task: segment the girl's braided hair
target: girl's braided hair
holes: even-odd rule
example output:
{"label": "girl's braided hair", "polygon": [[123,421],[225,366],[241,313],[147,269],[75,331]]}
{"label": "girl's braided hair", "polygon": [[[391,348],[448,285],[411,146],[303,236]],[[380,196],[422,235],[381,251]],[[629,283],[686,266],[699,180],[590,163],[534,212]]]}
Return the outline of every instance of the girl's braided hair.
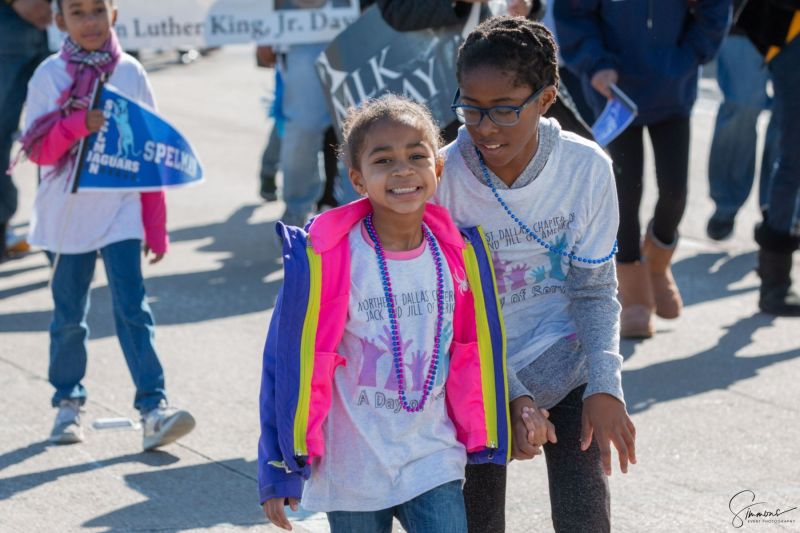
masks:
{"label": "girl's braided hair", "polygon": [[425,132],[425,140],[430,142],[434,154],[438,153],[441,142],[440,132],[434,121],[430,112],[426,107],[406,97],[391,93],[387,93],[379,97],[367,100],[357,108],[350,108],[342,128],[342,135],[343,141],[339,149],[339,155],[346,165],[360,171],[359,159],[364,148],[366,138],[373,126],[383,121],[397,122],[414,126]]}
{"label": "girl's braided hair", "polygon": [[465,72],[480,67],[492,67],[513,75],[515,86],[527,85],[536,90],[545,85],[558,85],[559,78],[558,71],[557,46],[551,32],[543,24],[520,17],[493,17],[480,24],[468,36],[459,48],[456,70],[457,79],[460,83]]}

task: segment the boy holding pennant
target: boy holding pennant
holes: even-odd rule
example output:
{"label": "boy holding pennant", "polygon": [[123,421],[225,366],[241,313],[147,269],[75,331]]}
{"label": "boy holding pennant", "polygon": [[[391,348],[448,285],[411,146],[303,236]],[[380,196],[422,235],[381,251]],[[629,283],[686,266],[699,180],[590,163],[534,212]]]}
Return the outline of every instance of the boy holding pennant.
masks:
{"label": "boy holding pennant", "polygon": [[[82,441],[81,412],[87,396],[82,381],[86,371],[88,326],[89,291],[98,253],[103,259],[113,300],[113,312],[119,341],[136,387],[134,407],[142,413],[145,451],[170,443],[191,431],[196,422],[190,414],[167,405],[163,371],[153,344],[154,322],[145,294],[139,252],[144,238],[144,254],[155,253],[150,263],[159,262],[167,250],[165,193],[156,185],[142,187],[150,192],[119,188],[103,192],[74,188],[70,182],[81,175],[91,176],[110,166],[123,178],[133,182],[145,179],[148,150],[136,133],[140,119],[133,111],[134,101],[155,107],[150,86],[142,65],[121,50],[113,27],[117,14],[113,0],[58,0],[57,26],[69,34],[60,51],[39,65],[29,84],[23,152],[42,168],[42,181],[37,191],[31,225],[30,242],[44,249],[53,265],[51,284],[55,310],[50,328],[49,380],[55,389],[51,404],[59,409],[50,438],[51,442],[63,444]],[[131,99],[122,99],[107,88],[113,108],[92,109],[92,89],[103,78]],[[79,142],[94,133],[94,142],[87,143],[88,165],[80,154]],[[164,163],[167,150],[155,147],[150,151]],[[101,138],[105,138],[105,151],[96,158]],[[115,165],[102,164],[111,161],[106,151],[114,154]],[[173,153],[172,162],[182,160]]]}

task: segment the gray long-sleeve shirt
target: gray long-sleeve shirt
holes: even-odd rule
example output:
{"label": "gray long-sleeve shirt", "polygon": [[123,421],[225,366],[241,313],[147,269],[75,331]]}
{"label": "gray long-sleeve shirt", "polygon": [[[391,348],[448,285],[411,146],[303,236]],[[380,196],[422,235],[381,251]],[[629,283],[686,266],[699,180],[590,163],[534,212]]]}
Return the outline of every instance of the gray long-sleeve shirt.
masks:
{"label": "gray long-sleeve shirt", "polygon": [[508,216],[485,181],[484,172],[468,133],[462,129],[457,140],[444,149],[445,167],[435,201],[448,208],[458,225],[483,225],[492,253],[506,328],[509,383],[511,399],[528,394],[542,407],[552,407],[577,386],[588,384],[584,397],[598,393],[608,393],[623,401],[618,335],[619,305],[616,299],[616,277],[613,261],[598,265],[566,260],[551,249],[565,249],[590,259],[607,256],[612,248],[618,222],[616,191],[609,161],[596,145],[561,130],[556,121],[544,119],[540,122],[538,150],[522,173],[509,188],[486,168],[489,178],[512,211],[552,247],[548,250],[538,244]]}

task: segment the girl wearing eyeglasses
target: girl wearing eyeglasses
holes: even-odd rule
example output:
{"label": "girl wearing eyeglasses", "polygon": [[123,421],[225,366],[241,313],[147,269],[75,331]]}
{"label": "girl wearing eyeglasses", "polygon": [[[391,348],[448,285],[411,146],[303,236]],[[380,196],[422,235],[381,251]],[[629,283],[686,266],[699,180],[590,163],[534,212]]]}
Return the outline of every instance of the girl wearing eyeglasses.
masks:
{"label": "girl wearing eyeglasses", "polygon": [[[622,358],[619,354],[619,305],[616,299],[617,283],[613,258],[618,221],[617,195],[610,160],[595,143],[561,130],[557,121],[542,117],[556,98],[558,82],[556,47],[552,35],[543,25],[521,18],[500,17],[486,20],[470,34],[460,48],[457,63],[458,90],[452,107],[463,125],[455,142],[442,149],[446,165],[434,200],[448,209],[458,225],[482,225],[493,261],[507,337],[507,356],[514,458],[530,458],[544,451],[547,460],[553,523],[556,531],[608,531],[611,525],[607,476],[611,474],[611,443],[617,448],[622,473],[635,461],[635,428],[626,411],[621,383]],[[465,496],[470,532],[503,531],[506,471],[503,465],[467,465]]]}

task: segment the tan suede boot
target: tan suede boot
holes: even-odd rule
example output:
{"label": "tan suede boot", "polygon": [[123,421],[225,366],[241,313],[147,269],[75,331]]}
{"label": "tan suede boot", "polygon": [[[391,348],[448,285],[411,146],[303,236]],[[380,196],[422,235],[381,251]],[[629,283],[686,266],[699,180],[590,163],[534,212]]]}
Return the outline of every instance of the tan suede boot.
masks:
{"label": "tan suede boot", "polygon": [[679,316],[683,306],[681,296],[670,269],[671,260],[678,241],[677,234],[674,243],[667,245],[659,241],[652,233],[652,229],[648,228],[642,247],[642,255],[649,268],[651,282],[654,294],[656,314],[660,317],[668,319],[673,319]]}
{"label": "tan suede boot", "polygon": [[618,296],[622,308],[621,315],[621,325],[620,334],[622,338],[651,338],[654,333],[654,328],[652,315],[655,305],[648,268],[644,263],[638,261],[633,263],[617,263],[617,273],[619,285]]}

